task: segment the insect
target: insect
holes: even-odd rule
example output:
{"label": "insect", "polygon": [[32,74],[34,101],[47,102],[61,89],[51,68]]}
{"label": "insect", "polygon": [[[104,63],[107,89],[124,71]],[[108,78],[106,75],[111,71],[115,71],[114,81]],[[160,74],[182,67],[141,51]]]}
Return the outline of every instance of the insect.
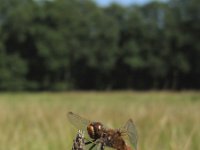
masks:
{"label": "insect", "polygon": [[87,142],[84,144],[93,144],[90,148],[89,150],[92,150],[97,144],[97,146],[100,145],[100,149],[103,150],[105,146],[113,148],[117,150],[130,150],[130,148],[126,143],[124,139],[124,136],[128,135],[129,139],[130,142],[134,149],[135,150],[137,150],[137,143],[138,137],[136,128],[132,120],[133,119],[129,119],[123,127],[119,129],[109,129],[105,127],[104,126],[101,122],[93,122],[81,117],[78,115],[72,112],[69,112],[67,115],[69,120],[75,127],[79,129],[87,132],[92,141]]}

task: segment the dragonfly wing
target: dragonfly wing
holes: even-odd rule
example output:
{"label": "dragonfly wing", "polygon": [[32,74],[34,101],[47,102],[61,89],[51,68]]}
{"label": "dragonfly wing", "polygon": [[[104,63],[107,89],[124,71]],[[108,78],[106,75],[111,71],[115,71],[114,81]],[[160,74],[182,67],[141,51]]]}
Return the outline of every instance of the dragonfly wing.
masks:
{"label": "dragonfly wing", "polygon": [[76,128],[80,130],[87,131],[87,127],[90,123],[90,121],[79,116],[80,115],[75,114],[72,112],[68,112],[67,116],[69,120]]}
{"label": "dragonfly wing", "polygon": [[132,119],[129,119],[126,123],[124,127],[124,131],[125,129],[128,135],[129,139],[129,140],[133,146],[135,150],[137,150],[137,146],[138,136],[135,124],[133,123]]}

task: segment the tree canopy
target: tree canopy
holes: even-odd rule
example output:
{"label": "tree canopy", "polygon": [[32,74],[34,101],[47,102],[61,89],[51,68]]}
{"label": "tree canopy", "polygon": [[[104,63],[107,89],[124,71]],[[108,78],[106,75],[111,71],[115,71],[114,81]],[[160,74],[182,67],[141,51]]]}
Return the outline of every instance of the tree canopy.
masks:
{"label": "tree canopy", "polygon": [[130,89],[142,90],[153,89],[200,89],[200,43],[199,39],[200,35],[200,6],[197,0],[170,0],[166,2],[153,1],[143,5],[122,6],[114,3],[105,7],[101,7],[91,0],[4,0],[0,0],[0,91],[13,90],[53,90],[57,91],[64,90],[97,90]]}

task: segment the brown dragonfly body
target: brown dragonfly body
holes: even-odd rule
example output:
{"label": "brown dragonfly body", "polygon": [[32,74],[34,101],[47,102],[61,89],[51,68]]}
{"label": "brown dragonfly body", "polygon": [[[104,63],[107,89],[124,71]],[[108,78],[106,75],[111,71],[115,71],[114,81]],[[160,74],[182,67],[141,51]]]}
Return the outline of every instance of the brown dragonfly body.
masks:
{"label": "brown dragonfly body", "polygon": [[102,141],[103,139],[102,143],[106,144],[104,145],[112,148],[113,148],[117,150],[128,150],[127,144],[125,142],[122,136],[122,133],[120,131],[116,130],[109,129],[104,131],[103,130]]}
{"label": "brown dragonfly body", "polygon": [[123,136],[128,135],[130,141],[134,147],[135,150],[137,147],[137,134],[136,129],[131,119],[128,120],[124,128],[122,129],[108,129],[104,127],[102,123],[98,122],[92,122],[81,117],[71,112],[69,112],[68,115],[68,117],[72,124],[76,126],[79,129],[86,130],[89,136],[93,141],[93,142],[88,142],[88,144],[91,143],[93,143],[93,145],[89,150],[94,149],[92,148],[96,146],[95,145],[99,144],[101,145],[100,149],[104,149],[104,146],[110,147],[115,149],[118,150],[130,150],[130,148],[126,143],[123,137]]}

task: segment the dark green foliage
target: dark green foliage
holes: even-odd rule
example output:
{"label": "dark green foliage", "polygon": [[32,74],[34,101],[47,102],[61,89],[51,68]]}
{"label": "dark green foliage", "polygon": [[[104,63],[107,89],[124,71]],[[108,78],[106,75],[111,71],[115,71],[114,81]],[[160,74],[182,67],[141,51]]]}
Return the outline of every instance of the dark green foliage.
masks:
{"label": "dark green foliage", "polygon": [[0,90],[22,90],[26,87],[25,76],[27,72],[27,70],[26,63],[17,55],[5,55],[7,54],[3,53],[3,49],[0,53]]}
{"label": "dark green foliage", "polygon": [[156,1],[140,6],[132,6],[126,7],[115,4],[102,8],[90,0],[4,0],[0,0],[0,90],[52,90],[56,91],[78,89],[94,89],[98,90],[121,89],[200,89],[200,45],[199,41],[200,33],[200,7],[197,0],[173,0],[163,3]]}

